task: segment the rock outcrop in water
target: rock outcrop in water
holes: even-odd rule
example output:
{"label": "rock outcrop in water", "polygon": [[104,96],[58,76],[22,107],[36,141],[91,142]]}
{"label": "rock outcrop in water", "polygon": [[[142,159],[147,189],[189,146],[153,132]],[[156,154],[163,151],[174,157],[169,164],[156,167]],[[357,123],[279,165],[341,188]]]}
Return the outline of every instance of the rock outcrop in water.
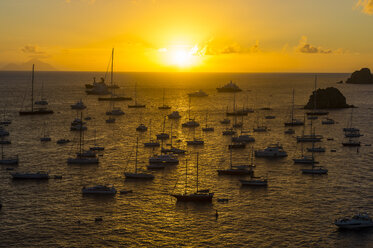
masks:
{"label": "rock outcrop in water", "polygon": [[[332,87],[329,87],[325,89],[317,89],[316,94],[316,109],[325,109],[342,108],[346,108],[353,107],[353,105],[349,105],[346,103],[346,99],[340,91],[336,88]],[[306,104],[304,108],[307,109],[312,109],[314,108],[315,100],[315,90],[312,95],[309,98],[309,100],[307,104]]]}
{"label": "rock outcrop in water", "polygon": [[369,68],[362,68],[361,70],[353,72],[350,77],[346,81],[346,83],[355,84],[373,84],[373,76]]}

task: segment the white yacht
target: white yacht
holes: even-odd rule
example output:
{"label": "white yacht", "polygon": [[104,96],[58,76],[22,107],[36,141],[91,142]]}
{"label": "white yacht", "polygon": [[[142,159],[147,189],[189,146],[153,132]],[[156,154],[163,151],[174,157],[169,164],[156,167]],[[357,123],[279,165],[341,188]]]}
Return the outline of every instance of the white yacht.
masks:
{"label": "white yacht", "polygon": [[188,96],[193,97],[207,97],[208,95],[208,94],[201,90],[198,90],[200,91],[189,93],[188,92]]}
{"label": "white yacht", "polygon": [[242,90],[235,84],[231,81],[229,81],[231,82],[227,84],[222,87],[218,88],[216,88],[218,92],[241,92]]}
{"label": "white yacht", "polygon": [[273,158],[280,157],[286,157],[287,155],[286,151],[284,151],[282,146],[278,144],[273,144],[271,145],[270,145],[266,148],[262,150],[259,150],[255,151],[255,156],[258,157],[275,157]]}
{"label": "white yacht", "polygon": [[11,175],[13,178],[14,179],[48,179],[50,178],[48,173],[40,171],[36,173],[21,173],[15,172],[17,173],[11,173]]}
{"label": "white yacht", "polygon": [[114,186],[110,187],[106,186],[98,185],[97,186],[89,187],[83,187],[82,189],[82,193],[85,194],[92,194],[109,195],[114,195],[118,192],[117,191]]}
{"label": "white yacht", "polygon": [[364,228],[373,227],[373,221],[371,217],[366,213],[359,213],[350,218],[342,218],[335,220],[334,224],[340,228],[343,229],[355,229]]}
{"label": "white yacht", "polygon": [[84,105],[83,101],[80,99],[78,102],[72,105],[70,105],[71,107],[71,109],[82,110],[86,108],[86,105]]}
{"label": "white yacht", "polygon": [[169,119],[180,119],[181,117],[178,111],[173,111],[171,114],[167,115]]}
{"label": "white yacht", "polygon": [[149,163],[152,164],[178,164],[179,162],[178,158],[176,156],[168,154],[162,154],[160,155],[154,155],[154,156],[149,158]]}

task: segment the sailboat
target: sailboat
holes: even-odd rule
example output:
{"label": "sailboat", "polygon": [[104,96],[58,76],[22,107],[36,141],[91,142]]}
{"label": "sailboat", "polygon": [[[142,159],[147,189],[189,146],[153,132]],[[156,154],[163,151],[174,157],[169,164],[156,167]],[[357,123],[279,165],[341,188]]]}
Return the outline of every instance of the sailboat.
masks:
{"label": "sailboat", "polygon": [[171,109],[171,106],[165,105],[165,89],[163,89],[163,102],[162,106],[158,107],[158,109],[165,110]]}
{"label": "sailboat", "polygon": [[4,120],[0,121],[0,125],[8,125],[12,123],[12,121],[11,120],[6,118],[6,112],[4,107],[3,118],[3,119]]}
{"label": "sailboat", "polygon": [[147,105],[139,104],[137,102],[137,83],[135,83],[135,104],[133,105],[128,105],[128,108],[145,108],[146,106]]}
{"label": "sailboat", "polygon": [[[79,139],[79,149],[77,154],[75,158],[68,158],[67,161],[68,164],[97,164],[99,163],[99,159],[97,158],[95,153],[91,151],[84,151],[83,147],[84,139],[83,133],[83,129],[81,128],[79,134],[80,132]],[[82,113],[81,115],[81,120],[82,118]]]}
{"label": "sailboat", "polygon": [[95,131],[94,142],[94,146],[89,148],[91,149],[89,150],[94,151],[102,151],[106,148],[99,146],[97,146],[96,141],[96,129]]}
{"label": "sailboat", "polygon": [[252,175],[253,173],[252,166],[254,164],[247,166],[248,165],[233,166],[232,159],[232,150],[230,150],[230,168],[226,169],[218,170],[217,169],[218,175]]}
{"label": "sailboat", "polygon": [[138,173],[138,167],[137,169],[138,162],[137,158],[138,154],[138,139],[137,137],[136,145],[135,162],[135,171],[134,173],[126,172],[124,174],[127,180],[128,179],[140,179],[145,180],[143,179],[149,180],[154,179],[154,175],[147,173]]}
{"label": "sailboat", "polygon": [[293,88],[292,95],[292,100],[291,117],[290,122],[285,122],[284,125],[287,126],[302,126],[304,125],[304,121],[299,120],[294,118],[294,90]]}
{"label": "sailboat", "polygon": [[312,121],[311,119],[310,126],[310,134],[308,135],[304,134],[304,131],[302,136],[296,136],[297,142],[320,142],[324,136],[315,134],[315,130],[312,126]]}
{"label": "sailboat", "polygon": [[19,114],[22,115],[38,115],[51,114],[55,113],[51,110],[46,108],[39,107],[41,108],[34,108],[34,67],[35,67],[33,63],[32,69],[32,73],[31,88],[31,110],[23,110],[19,111]]}
{"label": "sailboat", "polygon": [[[250,174],[250,179],[246,180],[247,179],[240,179],[240,181],[242,186],[251,186],[255,187],[257,186],[264,187],[268,186],[268,175],[266,178],[260,177],[255,177],[254,174],[254,170],[252,174]],[[254,162],[254,148],[252,148],[251,157],[251,166],[254,167],[255,167]]]}
{"label": "sailboat", "polygon": [[188,163],[187,159],[185,165],[186,169],[185,180],[185,189],[183,194],[170,194],[177,199],[177,201],[188,202],[212,202],[212,199],[214,195],[214,193],[210,193],[210,191],[208,190],[199,190],[199,182],[198,163],[198,159],[199,155],[197,152],[197,161],[196,190],[194,193],[188,193],[187,186],[188,188],[188,183],[187,185],[188,179]]}
{"label": "sailboat", "polygon": [[191,119],[190,114],[191,101],[191,97],[189,96],[188,114],[188,121],[182,124],[182,127],[192,127],[190,128],[198,127],[200,124],[193,119]]}
{"label": "sailboat", "polygon": [[172,123],[171,121],[171,126],[170,139],[171,137],[170,143],[170,147],[169,149],[165,148],[163,148],[163,142],[162,144],[161,153],[166,153],[181,154],[185,154],[186,152],[187,151],[179,148],[173,147],[173,142],[172,127]]}
{"label": "sailboat", "polygon": [[[305,156],[303,153],[303,143],[301,143],[301,156],[302,157],[293,159],[293,162],[296,164],[311,164],[320,163],[316,161],[315,160],[313,154],[313,149],[312,152],[312,156]],[[313,141],[313,146],[312,146],[314,149],[314,143]]]}
{"label": "sailboat", "polygon": [[227,109],[226,115],[229,116],[244,116],[248,115],[248,112],[244,110],[244,108],[241,110],[236,110],[236,93],[234,93],[233,96],[233,111],[231,112],[230,113]]}
{"label": "sailboat", "polygon": [[214,127],[208,127],[208,120],[207,122],[208,117],[208,113],[206,113],[206,117],[205,118],[206,124],[204,128],[202,128],[202,131],[206,132],[210,132],[214,131]]}
{"label": "sailboat", "polygon": [[18,155],[15,157],[5,157],[3,148],[3,144],[1,144],[1,155],[0,164],[7,165],[17,165],[19,161],[18,156]]}
{"label": "sailboat", "polygon": [[48,105],[48,101],[43,97],[44,86],[44,82],[42,82],[41,95],[41,99],[37,101],[35,101],[35,105]]}
{"label": "sailboat", "polygon": [[359,137],[364,135],[362,134],[360,134],[360,130],[358,128],[354,128],[353,125],[353,109],[352,107],[351,112],[350,119],[348,123],[346,128],[343,128],[343,131],[346,138],[357,138]]}
{"label": "sailboat", "polygon": [[46,142],[51,141],[51,137],[50,139],[49,135],[46,134],[46,124],[44,121],[43,130],[43,137],[40,138],[41,143],[42,142]]}
{"label": "sailboat", "polygon": [[153,140],[151,134],[151,121],[150,119],[149,126],[149,138],[150,138],[149,142],[144,143],[144,146],[147,147],[159,147],[160,145],[160,143],[156,141]]}
{"label": "sailboat", "polygon": [[313,111],[309,112],[306,113],[306,114],[311,116],[324,115],[328,115],[329,112],[325,111],[323,111],[317,110],[317,86],[316,88],[317,82],[317,75],[315,75],[315,87],[313,95],[314,99],[314,106]]}
{"label": "sailboat", "polygon": [[200,145],[204,145],[204,140],[203,140],[200,138],[196,138],[195,133],[195,129],[193,129],[193,140],[189,140],[185,142],[187,142],[187,145],[197,146]]}
{"label": "sailboat", "polygon": [[163,128],[162,133],[156,135],[157,139],[160,140],[164,140],[169,139],[169,134],[165,133],[165,128],[166,116],[164,116]]}

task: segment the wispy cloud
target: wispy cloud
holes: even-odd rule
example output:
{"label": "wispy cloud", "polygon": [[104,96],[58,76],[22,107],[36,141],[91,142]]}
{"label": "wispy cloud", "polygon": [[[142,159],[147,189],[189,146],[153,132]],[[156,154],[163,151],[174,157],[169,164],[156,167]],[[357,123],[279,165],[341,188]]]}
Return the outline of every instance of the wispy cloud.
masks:
{"label": "wispy cloud", "polygon": [[373,0],[359,0],[356,5],[357,7],[361,7],[362,8],[362,12],[370,15],[373,15]]}
{"label": "wispy cloud", "polygon": [[259,42],[257,40],[254,45],[248,46],[250,45],[244,46],[239,44],[235,42],[228,44],[224,45],[220,45],[214,44],[213,40],[210,40],[202,44],[197,45],[193,48],[194,52],[194,55],[220,55],[235,54],[252,53],[256,53],[261,51],[259,46]]}
{"label": "wispy cloud", "polygon": [[21,47],[21,51],[27,54],[36,55],[40,55],[45,53],[41,51],[40,51],[38,47],[39,46],[33,45],[25,45],[22,49]]}
{"label": "wispy cloud", "polygon": [[329,54],[333,53],[333,51],[329,49],[325,49],[321,47],[317,47],[308,43],[307,38],[306,36],[302,36],[297,47],[296,46],[296,51],[301,53],[318,54]]}

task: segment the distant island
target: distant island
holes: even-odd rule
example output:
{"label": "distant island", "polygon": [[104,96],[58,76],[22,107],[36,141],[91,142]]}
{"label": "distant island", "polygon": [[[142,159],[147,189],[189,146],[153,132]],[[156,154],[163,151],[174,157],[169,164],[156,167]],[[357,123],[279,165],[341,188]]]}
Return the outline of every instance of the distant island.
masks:
{"label": "distant island", "polygon": [[362,68],[361,70],[353,72],[350,77],[346,81],[346,83],[351,84],[373,84],[373,76],[369,68]]}
{"label": "distant island", "polygon": [[306,109],[329,109],[342,108],[346,108],[355,107],[352,105],[350,105],[346,103],[346,99],[340,91],[336,88],[332,87],[329,87],[325,89],[317,89],[316,94],[316,102],[315,99],[315,90],[312,94],[309,98],[309,99],[308,103],[303,107]]}
{"label": "distant island", "polygon": [[33,64],[35,64],[35,69],[38,71],[59,71],[51,65],[37,59],[32,59],[24,63],[19,64],[13,63],[8,64],[0,68],[0,70],[5,71],[30,71],[32,67]]}

